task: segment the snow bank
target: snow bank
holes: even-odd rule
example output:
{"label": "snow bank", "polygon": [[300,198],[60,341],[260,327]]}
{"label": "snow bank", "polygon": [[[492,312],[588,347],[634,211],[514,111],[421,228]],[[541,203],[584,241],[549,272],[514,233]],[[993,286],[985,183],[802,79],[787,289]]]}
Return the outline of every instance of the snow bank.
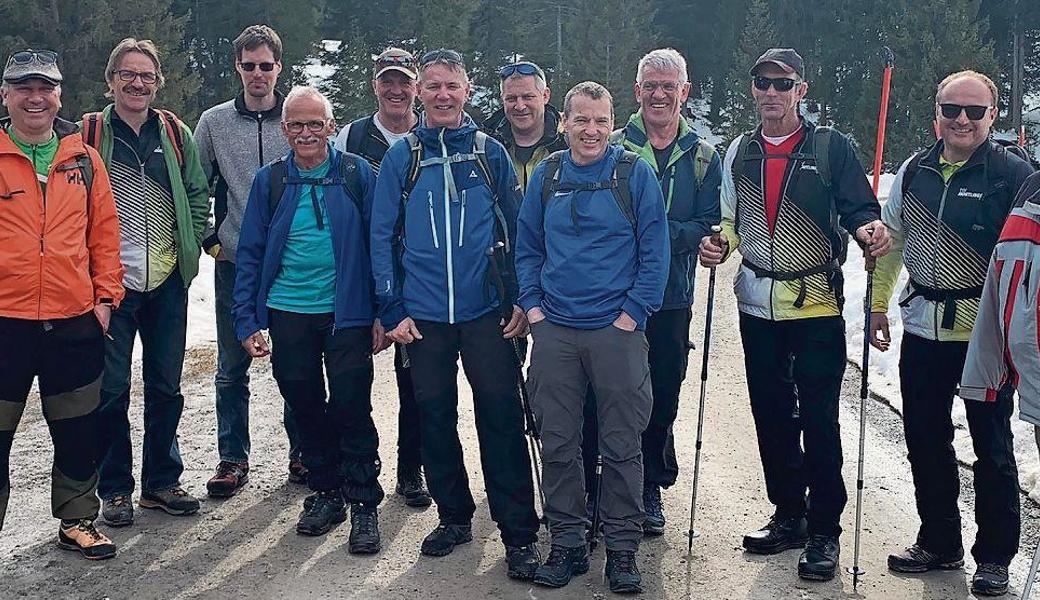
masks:
{"label": "snow bank", "polygon": [[[886,399],[901,416],[903,408],[899,385],[898,361],[903,331],[899,308],[896,299],[906,282],[907,275],[905,267],[901,273],[894,297],[890,300],[888,314],[892,344],[884,354],[872,348],[869,361],[869,387],[871,391]],[[866,286],[866,274],[863,268],[863,256],[855,248],[850,247],[849,258],[844,267],[846,304],[844,310],[848,358],[858,367],[862,364],[864,313],[863,305]],[[1020,477],[1020,485],[1034,501],[1040,502],[1040,462],[1032,426],[1017,418],[1017,408],[1012,418],[1015,451]],[[953,406],[953,419],[955,426],[954,444],[959,460],[971,464],[975,458],[967,425],[963,401],[957,398]],[[893,179],[892,174],[884,174],[881,179],[879,196],[886,199]]]}

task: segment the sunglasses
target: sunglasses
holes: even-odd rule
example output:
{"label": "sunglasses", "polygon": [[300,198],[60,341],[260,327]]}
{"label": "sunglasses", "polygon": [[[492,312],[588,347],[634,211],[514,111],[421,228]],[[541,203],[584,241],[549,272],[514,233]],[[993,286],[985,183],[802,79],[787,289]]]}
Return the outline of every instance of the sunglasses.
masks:
{"label": "sunglasses", "polygon": [[263,62],[259,63],[249,62],[240,62],[239,64],[243,71],[252,72],[258,67],[264,72],[272,72],[277,64],[273,62]]}
{"label": "sunglasses", "polygon": [[57,60],[57,54],[52,51],[43,50],[41,51],[29,50],[14,52],[8,60],[8,64],[26,65],[35,61],[44,65],[56,64]]}
{"label": "sunglasses", "polygon": [[131,82],[140,77],[141,82],[148,85],[155,84],[158,80],[158,75],[154,72],[139,72],[125,69],[123,70],[117,70],[113,72],[122,81],[127,82]]}
{"label": "sunglasses", "polygon": [[967,106],[949,103],[943,103],[939,105],[942,116],[947,119],[958,119],[962,111],[965,112],[969,120],[976,121],[983,119],[991,107],[987,106],[968,105]]}
{"label": "sunglasses", "polygon": [[502,81],[516,74],[528,76],[535,76],[545,82],[544,72],[538,66],[528,62],[519,62],[502,67],[499,73]]}
{"label": "sunglasses", "polygon": [[420,60],[420,66],[424,67],[435,62],[443,62],[463,66],[464,62],[461,54],[454,50],[442,48],[425,53]]}
{"label": "sunglasses", "polygon": [[386,56],[388,57],[379,58],[375,63],[377,67],[396,66],[401,66],[410,68],[414,68],[415,64],[414,58],[410,56]]}
{"label": "sunglasses", "polygon": [[767,91],[772,86],[778,92],[787,92],[793,89],[800,82],[794,79],[786,78],[782,77],[778,78],[772,78],[761,76],[755,76],[753,79],[753,84],[755,88],[761,91]]}
{"label": "sunglasses", "polygon": [[298,121],[291,121],[285,122],[285,127],[288,132],[294,134],[302,133],[305,127],[310,133],[319,133],[323,131],[327,125],[327,121],[321,120],[313,120],[304,122]]}

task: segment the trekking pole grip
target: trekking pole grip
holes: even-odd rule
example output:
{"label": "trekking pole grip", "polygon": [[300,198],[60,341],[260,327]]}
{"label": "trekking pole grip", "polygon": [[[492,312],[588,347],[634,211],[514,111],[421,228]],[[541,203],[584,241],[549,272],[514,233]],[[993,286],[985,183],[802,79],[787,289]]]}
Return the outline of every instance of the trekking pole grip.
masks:
{"label": "trekking pole grip", "polygon": [[[866,244],[863,244],[864,262],[864,269],[869,273],[873,273],[876,266],[876,257],[872,256],[870,252],[870,243]],[[867,229],[868,234],[872,236],[874,231],[873,229]]]}
{"label": "trekking pole grip", "polygon": [[711,228],[712,234],[710,238],[713,244],[721,247],[723,242],[721,234],[722,230],[721,225],[712,225]]}

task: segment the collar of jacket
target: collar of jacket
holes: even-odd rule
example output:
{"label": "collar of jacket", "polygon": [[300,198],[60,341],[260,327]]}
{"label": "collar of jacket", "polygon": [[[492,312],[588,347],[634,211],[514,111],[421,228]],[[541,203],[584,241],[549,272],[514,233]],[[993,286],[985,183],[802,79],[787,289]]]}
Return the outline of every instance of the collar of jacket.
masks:
{"label": "collar of jacket", "polygon": [[247,109],[245,102],[245,91],[241,92],[234,100],[234,104],[236,111],[241,115],[256,120],[258,113],[261,121],[280,120],[281,116],[284,99],[284,95],[276,89],[275,91],[276,103],[272,108],[259,113]]}
{"label": "collar of jacket", "polygon": [[[78,134],[79,130],[79,126],[75,123],[56,117],[52,126],[53,130],[59,139],[63,138],[69,135]],[[11,126],[11,119],[8,115],[0,119],[0,130],[7,132]]]}
{"label": "collar of jacket", "polygon": [[[647,137],[641,108],[631,116],[627,124],[623,130],[625,143],[631,142],[631,146],[640,149],[642,155],[653,154],[653,149]],[[680,116],[676,139],[676,143],[682,153],[686,152],[697,145],[699,138],[686,119]]]}
{"label": "collar of jacket", "polygon": [[[560,112],[556,107],[550,104],[545,104],[543,137],[537,142],[536,147],[552,146],[562,141],[563,135],[559,130],[559,126],[562,119]],[[515,142],[511,126],[505,116],[504,108],[500,108],[487,119],[487,130],[508,148],[515,148]]]}
{"label": "collar of jacket", "polygon": [[[476,131],[477,127],[472,118],[463,111],[461,125],[455,128],[437,127],[432,127],[427,125],[425,115],[417,127],[413,130],[422,142],[427,145],[436,146],[440,145],[440,138],[442,130],[444,131],[443,139],[446,146],[450,146]],[[466,152],[470,152],[467,148]]]}
{"label": "collar of jacket", "polygon": [[[972,154],[969,158],[958,170],[958,173],[986,162],[992,154],[994,143],[987,138]],[[940,159],[944,145],[943,139],[939,139],[930,147],[919,163],[941,172]]]}
{"label": "collar of jacket", "polygon": [[[817,124],[803,117],[799,117],[801,130],[804,133],[802,139],[795,148],[795,152],[814,134]],[[764,138],[762,132],[763,125],[760,122],[753,131],[752,134],[754,140],[757,141],[764,146]]]}

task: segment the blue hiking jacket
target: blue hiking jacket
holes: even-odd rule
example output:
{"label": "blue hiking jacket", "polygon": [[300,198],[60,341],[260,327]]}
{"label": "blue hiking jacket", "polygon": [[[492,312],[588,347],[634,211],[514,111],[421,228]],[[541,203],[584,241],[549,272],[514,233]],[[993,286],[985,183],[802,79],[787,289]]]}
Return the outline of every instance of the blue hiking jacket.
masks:
{"label": "blue hiking jacket", "polygon": [[[233,295],[233,309],[236,337],[241,341],[258,331],[268,328],[267,295],[281,267],[281,257],[297,206],[300,185],[288,183],[272,215],[270,207],[270,164],[261,168],[254,178],[243,219],[237,252],[236,268],[237,272]],[[336,268],[335,329],[372,325],[375,314],[369,255],[365,242],[371,213],[374,178],[371,168],[365,160],[358,157],[356,163],[364,192],[361,215],[354,199],[350,198],[343,185],[329,185],[324,188],[324,198],[333,244]],[[330,145],[330,177],[337,177],[343,154]],[[286,156],[289,179],[298,178],[299,172],[292,153]]]}
{"label": "blue hiking jacket", "polygon": [[[520,200],[520,192],[510,159],[501,144],[489,137],[485,150],[491,177],[490,186],[477,161],[469,160],[451,163],[450,168],[458,195],[452,199],[443,164],[431,164],[421,168],[415,185],[407,199],[402,198],[412,160],[409,143],[396,143],[385,154],[377,177],[371,229],[372,268],[382,324],[389,330],[406,318],[453,324],[475,319],[499,307],[502,302],[490,273],[488,250],[499,240],[511,251],[515,241],[515,223]],[[473,153],[476,127],[467,115],[460,128],[451,129],[421,125],[413,131],[422,143],[422,160]],[[515,302],[518,287],[510,259],[500,269],[508,302]],[[403,240],[395,239],[399,230]]]}
{"label": "blue hiking jacket", "polygon": [[668,228],[662,191],[650,165],[640,158],[633,167],[629,181],[636,222],[635,227],[629,222],[610,189],[565,191],[569,184],[594,183],[611,180],[617,162],[624,150],[618,146],[609,146],[602,160],[582,167],[572,162],[569,152],[564,155],[559,174],[560,189],[543,205],[541,196],[546,162],[541,163],[533,175],[522,204],[518,221],[516,267],[520,288],[520,306],[526,311],[539,305],[548,320],[556,324],[581,329],[597,329],[610,325],[624,311],[644,330],[649,315],[660,308],[668,275],[670,255]]}

